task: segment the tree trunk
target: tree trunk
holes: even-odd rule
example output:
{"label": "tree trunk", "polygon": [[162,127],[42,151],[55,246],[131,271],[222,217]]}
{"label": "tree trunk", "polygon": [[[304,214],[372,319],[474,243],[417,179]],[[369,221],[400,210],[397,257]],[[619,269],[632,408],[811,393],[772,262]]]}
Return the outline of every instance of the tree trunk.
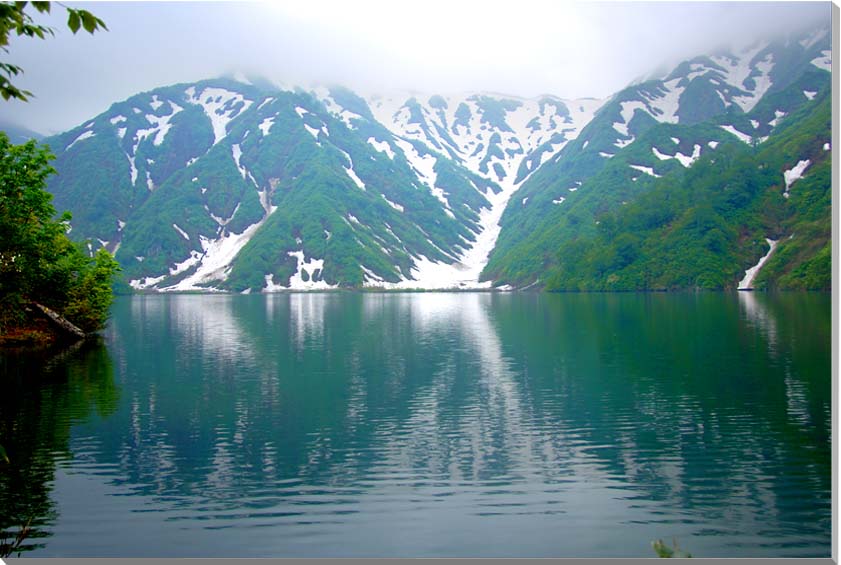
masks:
{"label": "tree trunk", "polygon": [[55,326],[64,332],[80,339],[85,338],[87,334],[82,330],[59,314],[45,306],[38,303],[33,303],[41,312],[45,314],[50,321],[54,323]]}

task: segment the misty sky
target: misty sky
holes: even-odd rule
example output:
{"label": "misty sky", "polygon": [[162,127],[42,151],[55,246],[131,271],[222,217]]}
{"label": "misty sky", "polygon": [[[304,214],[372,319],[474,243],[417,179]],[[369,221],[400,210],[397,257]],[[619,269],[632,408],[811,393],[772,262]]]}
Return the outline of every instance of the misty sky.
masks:
{"label": "misty sky", "polygon": [[15,83],[37,95],[28,103],[0,101],[0,119],[46,133],[65,131],[106,110],[112,103],[157,86],[198,80],[240,70],[290,84],[337,83],[366,93],[397,89],[441,93],[480,90],[530,97],[546,93],[565,97],[606,97],[663,64],[704,52],[731,42],[747,42],[761,36],[817,23],[830,23],[830,2],[712,2],[649,2],[581,3],[540,0],[425,0],[417,3],[398,0],[275,1],[269,2],[169,2],[69,3],[90,10],[106,22],[109,32],[73,35],[66,29],[64,10],[54,5],[54,17],[36,19],[56,28],[56,37],[44,41],[15,38],[1,60],[21,65],[26,75]]}

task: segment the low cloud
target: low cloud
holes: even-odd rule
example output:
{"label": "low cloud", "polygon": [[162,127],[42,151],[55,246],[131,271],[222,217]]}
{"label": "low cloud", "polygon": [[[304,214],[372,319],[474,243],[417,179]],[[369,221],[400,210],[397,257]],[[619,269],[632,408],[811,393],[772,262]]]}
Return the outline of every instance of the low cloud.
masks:
{"label": "low cloud", "polygon": [[640,2],[584,3],[538,1],[492,2],[432,0],[414,5],[374,0],[354,2],[327,1],[302,3],[95,3],[88,8],[106,21],[110,31],[90,36],[69,34],[60,17],[52,21],[58,36],[47,40],[14,40],[4,60],[21,65],[26,71],[19,84],[37,95],[30,103],[0,102],[0,118],[46,133],[66,130],[101,112],[112,103],[157,86],[208,78],[238,69],[291,84],[336,83],[367,92],[402,89],[436,92],[486,90],[526,97],[549,93],[564,97],[607,96],[658,66],[726,45],[741,44],[830,21],[831,3]]}

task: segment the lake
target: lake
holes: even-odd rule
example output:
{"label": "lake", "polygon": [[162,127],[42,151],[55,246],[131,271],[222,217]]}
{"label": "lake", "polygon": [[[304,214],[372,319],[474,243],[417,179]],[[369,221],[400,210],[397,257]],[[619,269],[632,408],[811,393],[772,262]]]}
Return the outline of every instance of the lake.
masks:
{"label": "lake", "polygon": [[262,295],[148,295],[118,298],[102,340],[55,355],[1,354],[0,440],[13,463],[0,468],[0,527],[13,531],[32,516],[34,532],[26,541],[30,556],[479,557],[655,557],[650,543],[658,538],[700,557],[831,557],[831,311],[830,294],[693,293],[659,294],[393,293],[266,294]]}

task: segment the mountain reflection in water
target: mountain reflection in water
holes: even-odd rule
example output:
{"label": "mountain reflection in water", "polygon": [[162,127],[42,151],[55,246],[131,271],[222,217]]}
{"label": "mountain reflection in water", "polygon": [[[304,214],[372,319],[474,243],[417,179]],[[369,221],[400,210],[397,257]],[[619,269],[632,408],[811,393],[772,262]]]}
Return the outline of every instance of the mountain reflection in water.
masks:
{"label": "mountain reflection in water", "polygon": [[38,408],[19,408],[4,400],[2,444],[14,425],[32,430],[26,440],[45,461],[38,493],[20,493],[4,469],[2,498],[41,514],[45,534],[34,554],[77,556],[441,556],[652,557],[651,540],[675,538],[695,556],[830,556],[830,297],[826,295],[689,294],[561,295],[474,293],[329,293],[323,294],[134,296],[118,299],[102,351],[90,366],[108,366],[108,396],[68,400],[79,388],[78,379],[16,380],[7,357],[2,361],[18,395],[35,398],[65,427],[65,438],[50,439],[56,428]]}

